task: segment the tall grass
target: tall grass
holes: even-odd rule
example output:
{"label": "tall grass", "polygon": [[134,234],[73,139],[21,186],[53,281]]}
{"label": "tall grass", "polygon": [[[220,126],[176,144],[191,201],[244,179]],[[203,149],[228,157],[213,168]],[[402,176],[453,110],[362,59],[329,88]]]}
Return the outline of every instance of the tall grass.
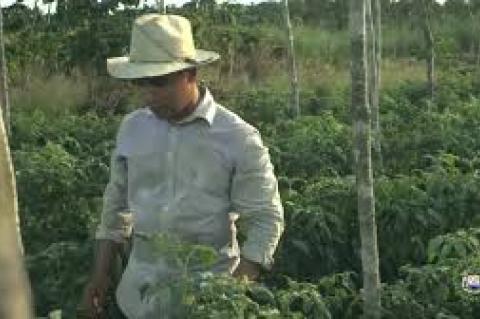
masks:
{"label": "tall grass", "polygon": [[401,23],[397,25],[387,25],[382,28],[382,37],[383,55],[387,57],[391,57],[392,59],[409,57],[421,55],[424,47],[424,39],[421,27],[416,27],[406,23]]}
{"label": "tall grass", "polygon": [[340,31],[335,31],[327,30],[316,27],[305,26],[295,28],[295,40],[296,52],[300,60],[319,60],[326,64],[345,64],[348,60],[350,52],[350,43],[348,30]]}
{"label": "tall grass", "polygon": [[[235,50],[233,75],[230,68],[228,50],[221,61],[200,70],[200,78],[210,86],[227,94],[238,94],[256,87],[287,93],[290,87],[289,69],[287,63],[286,34],[282,27],[263,25],[257,35],[252,37],[248,43],[239,43]],[[41,109],[51,114],[90,108],[110,111],[114,109],[118,111],[118,104],[127,103],[138,106],[140,97],[125,91],[121,86],[104,79],[94,79],[76,74],[71,76],[59,75],[50,75],[33,67],[23,73],[28,75],[14,81],[12,92],[12,108],[24,110]],[[320,92],[322,98],[329,99],[345,93],[350,83],[350,42],[348,30],[328,30],[319,26],[295,25],[295,44],[301,90]],[[410,21],[398,21],[398,24],[390,20],[383,27],[383,45],[382,88],[392,88],[406,81],[418,83],[425,81],[426,76],[425,63],[421,61],[424,44],[421,28]],[[449,53],[473,51],[479,40],[475,36],[476,27],[474,19],[466,19],[465,23],[454,23],[459,21],[458,17],[447,16],[434,23],[433,28],[439,61]],[[217,43],[217,48],[221,53],[225,44]],[[131,109],[123,107],[119,111]],[[117,97],[123,101],[116,101]]]}
{"label": "tall grass", "polygon": [[22,79],[17,79],[12,87],[11,100],[12,108],[19,110],[30,111],[39,109],[49,114],[59,114],[76,110],[88,103],[89,99],[88,79],[79,75],[69,76],[58,74],[47,76],[45,72],[37,69],[33,69],[28,71]]}

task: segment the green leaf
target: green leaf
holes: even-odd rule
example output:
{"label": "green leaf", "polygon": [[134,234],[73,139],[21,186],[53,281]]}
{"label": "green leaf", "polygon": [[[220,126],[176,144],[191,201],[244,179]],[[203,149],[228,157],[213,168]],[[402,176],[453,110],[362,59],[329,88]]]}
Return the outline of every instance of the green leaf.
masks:
{"label": "green leaf", "polygon": [[289,242],[297,249],[300,250],[303,254],[307,256],[311,256],[311,251],[309,245],[304,241],[298,239],[294,239]]}
{"label": "green leaf", "polygon": [[427,250],[428,262],[431,263],[435,262],[439,256],[440,250],[440,248],[444,242],[444,237],[442,236],[438,236],[433,239],[429,241],[428,247]]}
{"label": "green leaf", "polygon": [[273,294],[270,290],[265,287],[259,286],[253,286],[248,289],[247,294],[251,299],[261,305],[269,305],[275,307],[276,307],[276,303],[275,298]]}

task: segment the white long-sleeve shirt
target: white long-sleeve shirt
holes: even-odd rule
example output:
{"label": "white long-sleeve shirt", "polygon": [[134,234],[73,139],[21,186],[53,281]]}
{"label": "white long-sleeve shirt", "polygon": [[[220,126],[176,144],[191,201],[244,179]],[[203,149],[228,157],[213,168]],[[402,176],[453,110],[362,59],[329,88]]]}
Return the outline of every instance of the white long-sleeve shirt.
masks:
{"label": "white long-sleeve shirt", "polygon": [[[174,123],[159,118],[148,108],[140,109],[126,116],[119,129],[116,146],[112,156],[110,181],[105,191],[103,212],[96,238],[124,242],[134,232],[143,238],[160,234],[174,235],[187,242],[211,246],[222,256],[213,269],[220,271],[233,271],[240,256],[268,267],[272,262],[272,256],[284,227],[283,211],[273,170],[267,148],[263,144],[258,131],[235,114],[216,103],[206,88],[202,99],[194,113],[180,122]],[[143,301],[140,291],[145,286],[174,274],[174,269],[160,257],[151,258],[154,254],[146,242],[134,236],[132,254],[117,291],[117,297],[120,307],[129,318],[145,318],[150,306]],[[238,252],[230,250],[230,256],[221,253],[224,247],[235,247],[229,215],[235,211],[246,226],[246,240]]]}

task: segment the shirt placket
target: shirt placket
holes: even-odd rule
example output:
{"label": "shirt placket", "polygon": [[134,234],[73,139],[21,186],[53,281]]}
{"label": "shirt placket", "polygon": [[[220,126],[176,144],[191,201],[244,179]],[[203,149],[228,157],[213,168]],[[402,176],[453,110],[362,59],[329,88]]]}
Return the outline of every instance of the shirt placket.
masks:
{"label": "shirt placket", "polygon": [[167,210],[171,210],[172,206],[174,204],[176,181],[175,183],[176,171],[176,161],[175,159],[177,151],[178,143],[178,129],[175,125],[170,125],[168,133],[168,140],[167,163],[167,187],[168,197],[167,206]]}

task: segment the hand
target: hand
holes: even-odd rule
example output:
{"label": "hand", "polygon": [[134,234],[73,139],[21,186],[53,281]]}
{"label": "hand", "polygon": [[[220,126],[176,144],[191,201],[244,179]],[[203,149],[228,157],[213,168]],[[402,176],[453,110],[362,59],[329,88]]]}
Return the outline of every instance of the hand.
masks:
{"label": "hand", "polygon": [[106,299],[108,290],[111,284],[109,275],[111,272],[112,264],[121,246],[116,242],[109,240],[97,240],[97,245],[94,269],[89,282],[86,286],[84,291],[82,300],[78,307],[78,317],[86,319],[98,319],[105,318]]}
{"label": "hand", "polygon": [[87,285],[84,290],[82,300],[78,308],[78,317],[87,319],[100,319],[104,317],[104,311],[106,304],[106,298],[108,287],[108,280],[104,279],[92,279]]}
{"label": "hand", "polygon": [[241,258],[241,260],[236,270],[234,271],[233,276],[240,279],[245,277],[249,280],[253,281],[257,280],[260,274],[260,268],[261,270],[260,264],[250,261],[244,258]]}

